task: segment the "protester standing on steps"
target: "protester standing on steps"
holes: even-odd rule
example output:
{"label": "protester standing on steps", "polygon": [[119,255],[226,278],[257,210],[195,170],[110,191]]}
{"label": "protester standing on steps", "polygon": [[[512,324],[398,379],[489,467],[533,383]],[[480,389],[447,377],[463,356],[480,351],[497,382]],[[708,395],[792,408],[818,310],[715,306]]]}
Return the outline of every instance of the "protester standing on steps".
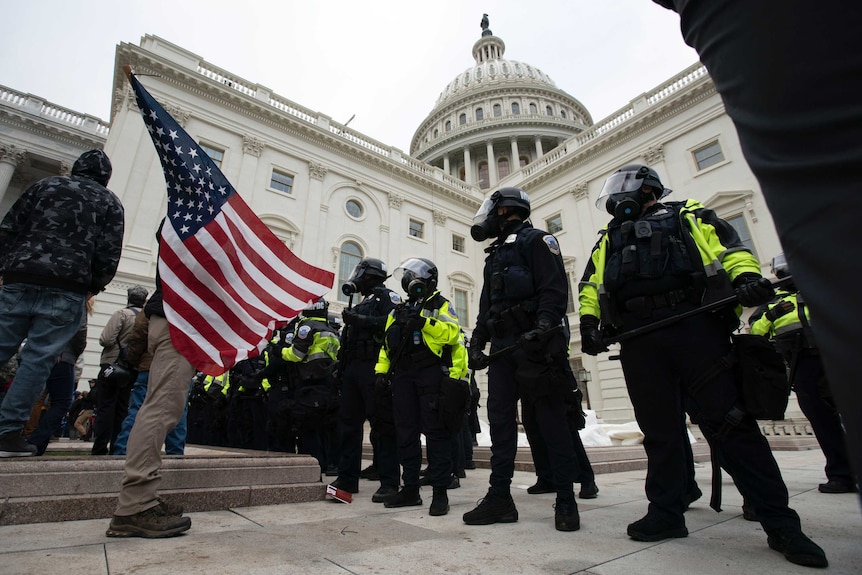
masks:
{"label": "protester standing on steps", "polygon": [[[95,404],[95,426],[92,451],[93,455],[116,454],[116,440],[128,411],[131,390],[136,376],[133,363],[129,362],[127,356],[128,341],[134,326],[136,317],[141,311],[146,301],[148,291],[141,286],[133,286],[127,289],[127,303],[125,307],[114,312],[102,330],[99,341],[103,348],[100,359],[99,388]],[[122,376],[110,375],[109,367],[119,363],[127,369]]]}
{"label": "protester standing on steps", "polygon": [[[522,189],[507,187],[496,191],[483,202],[475,216],[471,234],[475,241],[494,240],[488,248],[478,315],[470,343],[470,367],[479,370],[489,368],[487,408],[492,440],[490,486],[486,496],[477,507],[463,516],[464,523],[476,525],[518,521],[518,512],[510,492],[517,449],[517,405],[519,400],[535,417],[536,427],[547,449],[553,486],[556,493],[555,528],[561,531],[577,531],[581,526],[573,488],[576,466],[571,433],[567,422],[564,398],[571,391],[567,373],[568,338],[563,323],[568,301],[568,283],[559,244],[554,236],[536,228],[528,221],[531,210],[530,198]],[[483,351],[489,341],[492,353],[501,353],[492,360]]]}
{"label": "protester standing on steps", "polygon": [[79,328],[87,295],[100,293],[115,275],[120,258],[124,231],[124,211],[119,199],[106,187],[112,172],[110,160],[102,150],[91,150],[80,155],[68,176],[52,176],[41,180],[25,190],[0,223],[0,273],[3,283],[0,289],[0,365],[17,352],[22,341],[27,340],[15,378],[0,405],[0,457],[31,456],[35,450],[21,435],[32,407],[42,392],[50,372],[62,350]]}

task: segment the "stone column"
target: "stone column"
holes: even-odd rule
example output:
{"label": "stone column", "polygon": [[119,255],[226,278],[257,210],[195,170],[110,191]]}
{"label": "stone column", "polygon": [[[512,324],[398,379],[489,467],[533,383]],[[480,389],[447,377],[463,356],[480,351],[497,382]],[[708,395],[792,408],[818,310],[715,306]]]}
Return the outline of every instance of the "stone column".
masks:
{"label": "stone column", "polygon": [[469,148],[465,146],[464,151],[465,177],[465,182],[470,185],[474,185],[473,173],[470,152]]}
{"label": "stone column", "polygon": [[450,170],[450,164],[449,155],[448,153],[444,155],[443,160],[444,164],[443,165],[443,170],[447,175],[451,175]]}
{"label": "stone column", "polygon": [[486,152],[488,160],[489,188],[493,188],[496,184],[498,182],[497,169],[492,141],[486,141]]}
{"label": "stone column", "polygon": [[243,137],[243,153],[239,176],[236,188],[248,201],[249,205],[253,205],[255,197],[257,191],[254,184],[258,166],[258,161],[266,144],[262,140],[246,134]]}
{"label": "stone column", "polygon": [[520,169],[519,154],[519,150],[518,145],[517,138],[513,137],[510,139],[512,159],[511,161],[510,174]]}
{"label": "stone column", "polygon": [[2,202],[16,168],[26,157],[27,151],[10,144],[4,144],[0,143],[0,204]]}
{"label": "stone column", "polygon": [[544,154],[541,141],[541,137],[536,135],[535,140],[535,145],[537,157],[537,159],[543,156]]}
{"label": "stone column", "polygon": [[318,162],[309,161],[308,165],[309,182],[308,186],[305,222],[305,228],[302,232],[303,236],[302,247],[303,254],[311,254],[302,256],[313,261],[322,261],[325,256],[325,248],[320,241],[322,215],[329,207],[322,204],[323,194],[323,181],[329,168]]}

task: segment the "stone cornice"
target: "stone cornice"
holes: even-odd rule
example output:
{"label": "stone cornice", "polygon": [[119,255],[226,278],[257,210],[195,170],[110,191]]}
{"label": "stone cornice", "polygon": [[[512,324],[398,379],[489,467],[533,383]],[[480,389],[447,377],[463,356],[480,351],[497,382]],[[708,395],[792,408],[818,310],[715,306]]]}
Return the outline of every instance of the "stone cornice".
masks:
{"label": "stone cornice", "polygon": [[[372,151],[330,131],[303,120],[204,76],[191,69],[182,67],[133,45],[121,44],[116,51],[118,66],[128,64],[139,74],[154,74],[159,76],[161,81],[220,106],[230,109],[253,120],[276,128],[300,139],[308,141],[352,161],[369,166],[403,181],[413,182],[425,188],[428,192],[447,197],[474,210],[482,202],[482,194],[477,188],[472,196],[439,181],[431,175],[438,169],[428,165],[428,175],[419,172],[402,162]],[[124,74],[118,67],[115,71],[115,89],[120,87],[118,82],[127,82]]]}
{"label": "stone cornice", "polygon": [[35,116],[11,112],[11,109],[0,106],[0,124],[7,124],[14,130],[18,130],[30,133],[40,137],[53,140],[57,142],[71,146],[77,149],[87,149],[102,148],[105,143],[106,137],[86,132],[67,125],[41,121]]}

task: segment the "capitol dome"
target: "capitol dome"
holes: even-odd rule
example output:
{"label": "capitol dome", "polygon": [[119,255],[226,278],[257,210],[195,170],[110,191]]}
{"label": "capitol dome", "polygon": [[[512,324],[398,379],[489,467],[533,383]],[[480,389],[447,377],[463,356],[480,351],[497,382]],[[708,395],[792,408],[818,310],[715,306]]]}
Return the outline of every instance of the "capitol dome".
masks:
{"label": "capitol dome", "polygon": [[588,128],[593,123],[590,114],[578,100],[558,88],[550,77],[532,65],[504,58],[506,44],[489,30],[487,16],[482,21],[482,35],[471,50],[475,64],[459,74],[443,89],[433,109],[415,132],[410,149],[410,155],[442,169],[454,177],[484,189],[490,188],[509,174],[538,159],[566,140]]}

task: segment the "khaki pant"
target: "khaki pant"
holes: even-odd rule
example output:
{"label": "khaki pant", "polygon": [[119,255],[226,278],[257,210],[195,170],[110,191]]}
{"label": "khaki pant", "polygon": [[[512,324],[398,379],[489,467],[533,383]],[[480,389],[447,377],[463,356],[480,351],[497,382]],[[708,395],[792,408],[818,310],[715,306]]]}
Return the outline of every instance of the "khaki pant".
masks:
{"label": "khaki pant", "polygon": [[85,437],[89,434],[91,425],[90,419],[94,412],[91,408],[86,410],[82,410],[74,422],[74,427],[79,433],[81,438]]}
{"label": "khaki pant", "polygon": [[182,417],[187,399],[190,382],[195,372],[194,367],[172,346],[167,320],[163,317],[154,315],[149,318],[148,347],[153,356],[146,397],[137,415],[128,440],[124,475],[115,515],[122,516],[134,515],[157,505],[157,489],[160,482],[161,448],[169,431],[173,429]]}

